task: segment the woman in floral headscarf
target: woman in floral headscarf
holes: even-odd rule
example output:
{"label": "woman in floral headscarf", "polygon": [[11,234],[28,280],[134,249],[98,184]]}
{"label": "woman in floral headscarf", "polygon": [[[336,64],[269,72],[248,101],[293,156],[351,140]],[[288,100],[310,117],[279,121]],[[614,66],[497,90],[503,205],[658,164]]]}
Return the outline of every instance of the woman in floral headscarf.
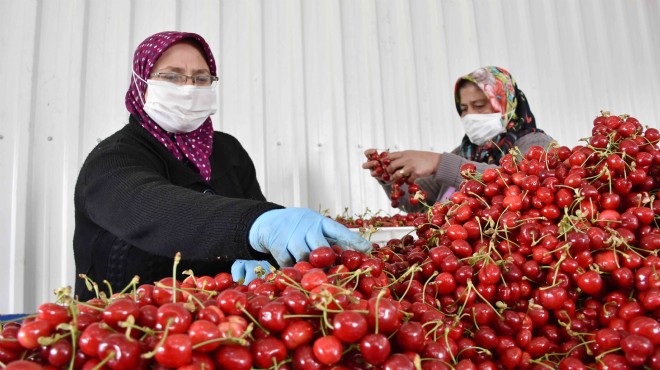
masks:
{"label": "woman in floral headscarf", "polygon": [[[524,94],[518,87],[510,73],[501,67],[489,66],[480,68],[456,80],[454,92],[456,109],[463,123],[466,133],[459,147],[448,153],[440,153],[408,150],[388,153],[391,162],[387,169],[393,175],[390,183],[381,183],[387,193],[391,193],[391,183],[402,177],[407,177],[425,191],[429,202],[444,200],[455,191],[463,180],[460,174],[460,167],[469,162],[474,163],[479,172],[498,165],[501,157],[516,146],[523,154],[532,146],[548,147],[553,139],[535,126],[536,122]],[[418,210],[420,206],[412,206],[406,197],[402,197],[400,207],[408,211]],[[363,168],[369,169],[374,177],[379,176],[374,170],[378,162],[369,160],[363,164]],[[370,149],[364,152],[368,159],[375,150]]]}
{"label": "woman in floral headscarf", "polygon": [[[229,134],[214,131],[210,115],[216,111],[217,85],[216,65],[209,46],[200,35],[182,32],[160,32],[144,40],[135,51],[130,85],[124,102],[130,115],[128,124],[100,143],[89,155],[80,171],[74,195],[75,211],[74,255],[77,275],[83,274],[99,283],[108,281],[116,291],[122,289],[138,274],[142,282],[151,283],[171,275],[173,258],[180,251],[182,259],[179,271],[191,269],[198,275],[214,275],[221,271],[231,272],[234,279],[248,281],[255,277],[254,268],[258,265],[268,269],[265,259],[284,267],[306,257],[311,250],[330,243],[367,252],[371,247],[371,243],[332,220],[308,209],[283,207],[266,201],[260,189],[252,160],[237,140]],[[82,280],[78,278],[75,292],[82,299],[93,297]]]}

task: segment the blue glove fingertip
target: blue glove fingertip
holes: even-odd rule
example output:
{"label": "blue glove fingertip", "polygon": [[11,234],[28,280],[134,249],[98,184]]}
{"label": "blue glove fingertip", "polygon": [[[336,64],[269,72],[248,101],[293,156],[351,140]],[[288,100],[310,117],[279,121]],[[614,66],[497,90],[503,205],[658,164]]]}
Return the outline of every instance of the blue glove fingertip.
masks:
{"label": "blue glove fingertip", "polygon": [[235,282],[239,282],[241,279],[245,279],[245,266],[246,260],[235,260],[231,267],[231,272],[232,278]]}

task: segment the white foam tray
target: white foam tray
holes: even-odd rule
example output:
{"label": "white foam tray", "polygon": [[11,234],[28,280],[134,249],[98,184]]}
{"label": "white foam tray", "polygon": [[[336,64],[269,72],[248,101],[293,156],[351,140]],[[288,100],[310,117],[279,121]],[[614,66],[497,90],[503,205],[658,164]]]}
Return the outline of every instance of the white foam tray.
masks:
{"label": "white foam tray", "polygon": [[413,235],[416,239],[415,228],[411,226],[409,227],[386,227],[378,228],[369,236],[368,230],[363,234],[361,233],[359,228],[350,228],[348,229],[362,236],[375,243],[382,244],[386,243],[392,239],[399,239],[403,237],[408,234]]}

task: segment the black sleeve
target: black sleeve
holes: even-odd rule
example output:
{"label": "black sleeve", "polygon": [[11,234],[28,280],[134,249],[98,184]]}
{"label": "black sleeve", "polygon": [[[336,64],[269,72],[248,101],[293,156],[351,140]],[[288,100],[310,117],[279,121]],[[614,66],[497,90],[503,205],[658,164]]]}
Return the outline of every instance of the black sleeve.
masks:
{"label": "black sleeve", "polygon": [[227,134],[222,134],[230,140],[232,149],[233,149],[231,154],[225,152],[225,155],[229,155],[236,160],[235,166],[237,167],[235,170],[238,175],[239,186],[244,191],[246,198],[265,201],[266,199],[262,192],[257,179],[255,165],[247,152],[236,138]]}
{"label": "black sleeve", "polygon": [[[141,151],[126,143],[115,142],[110,145],[99,147],[91,154],[84,166],[81,191],[85,211],[93,222],[136,247],[152,254],[170,257],[180,250],[184,259],[198,260],[225,259],[265,259],[266,255],[254,251],[248,244],[248,231],[255,219],[265,211],[282,207],[264,201],[257,184],[248,184],[256,199],[241,199],[205,194],[173,184],[161,174],[157,156]],[[255,168],[250,161],[250,168],[253,173]]]}

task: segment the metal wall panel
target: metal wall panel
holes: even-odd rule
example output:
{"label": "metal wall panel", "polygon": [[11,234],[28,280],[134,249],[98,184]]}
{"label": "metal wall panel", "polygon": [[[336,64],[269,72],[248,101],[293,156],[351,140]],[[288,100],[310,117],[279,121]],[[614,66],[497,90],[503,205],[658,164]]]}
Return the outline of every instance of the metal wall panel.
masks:
{"label": "metal wall panel", "polygon": [[0,313],[32,312],[40,302],[52,299],[52,289],[73,283],[73,189],[79,168],[93,146],[128,122],[123,98],[129,81],[132,53],[139,42],[152,33],[172,29],[197,32],[206,37],[216,55],[221,76],[220,109],[213,118],[216,129],[235,135],[253,157],[261,185],[268,199],[284,205],[326,210],[331,215],[381,210],[392,213],[387,196],[360,166],[365,148],[448,151],[457,145],[463,133],[453,103],[453,85],[457,77],[483,65],[494,64],[509,68],[526,94],[539,125],[564,145],[572,146],[590,133],[590,121],[602,109],[635,115],[643,124],[658,127],[660,92],[660,30],[658,1],[614,0],[605,4],[597,0],[511,0],[505,1],[467,0],[140,0],[90,1],[0,0],[0,62],[5,88],[0,91],[0,253],[0,295],[10,298],[0,302]]}

